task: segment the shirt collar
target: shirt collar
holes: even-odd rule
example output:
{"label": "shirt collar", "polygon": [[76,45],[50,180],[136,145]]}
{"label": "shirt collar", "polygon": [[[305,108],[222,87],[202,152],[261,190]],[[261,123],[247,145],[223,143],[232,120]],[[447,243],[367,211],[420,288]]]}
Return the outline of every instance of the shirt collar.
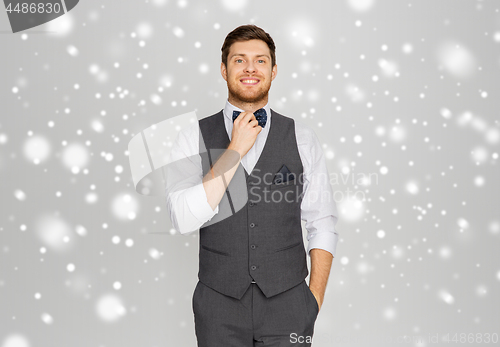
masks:
{"label": "shirt collar", "polygon": [[[234,110],[242,112],[244,112],[245,111],[233,105],[226,98],[226,104],[224,110],[224,116],[228,118],[231,122],[232,124],[232,118],[233,112]],[[263,107],[266,110],[267,120],[268,123],[270,121],[271,113],[270,109],[269,102]]]}

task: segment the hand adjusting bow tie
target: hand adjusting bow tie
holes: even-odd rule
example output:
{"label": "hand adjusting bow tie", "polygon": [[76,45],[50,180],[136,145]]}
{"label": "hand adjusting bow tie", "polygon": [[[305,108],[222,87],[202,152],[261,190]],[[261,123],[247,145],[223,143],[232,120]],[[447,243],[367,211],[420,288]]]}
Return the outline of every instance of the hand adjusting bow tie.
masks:
{"label": "hand adjusting bow tie", "polygon": [[[254,112],[254,114],[259,125],[260,126],[263,128],[265,127],[267,120],[267,113],[265,109],[263,108],[260,109]],[[238,117],[241,112],[242,111],[238,111],[234,110],[233,113],[233,122]]]}

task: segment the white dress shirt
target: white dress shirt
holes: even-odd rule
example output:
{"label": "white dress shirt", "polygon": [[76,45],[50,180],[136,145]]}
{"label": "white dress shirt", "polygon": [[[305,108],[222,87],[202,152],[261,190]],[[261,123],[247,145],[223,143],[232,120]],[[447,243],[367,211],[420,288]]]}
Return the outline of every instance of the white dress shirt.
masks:
{"label": "white dress shirt", "polygon": [[[307,238],[308,242],[307,253],[310,257],[310,250],[316,248],[325,250],[335,256],[338,234],[335,228],[338,218],[337,206],[334,199],[324,155],[318,139],[313,130],[304,124],[294,120],[296,137],[299,154],[303,165],[304,182],[303,187],[304,194],[301,206],[301,219],[306,221]],[[179,132],[178,136],[173,145],[170,157],[172,161],[190,158],[196,171],[188,175],[182,182],[182,186],[177,186],[174,192],[166,191],[167,208],[174,228],[182,234],[188,234],[197,230],[206,222],[210,220],[219,210],[218,206],[213,211],[207,200],[207,195],[202,183],[203,174],[201,160],[199,153],[199,125],[196,124]],[[242,159],[241,163],[247,173],[251,173],[263,150],[272,121],[269,103],[264,106],[267,114],[267,121],[265,126],[258,135],[254,144],[248,152]],[[223,111],[226,130],[231,141],[233,122],[232,118],[233,110],[245,111],[233,105],[227,100]]]}

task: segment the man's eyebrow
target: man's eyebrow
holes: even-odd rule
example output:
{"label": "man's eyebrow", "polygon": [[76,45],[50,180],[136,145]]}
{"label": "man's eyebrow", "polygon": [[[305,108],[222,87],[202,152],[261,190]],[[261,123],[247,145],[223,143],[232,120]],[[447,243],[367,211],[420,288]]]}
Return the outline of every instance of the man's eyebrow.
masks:
{"label": "man's eyebrow", "polygon": [[[236,56],[244,56],[245,58],[246,54],[236,53],[234,54],[229,58],[231,59]],[[269,55],[265,54],[259,54],[261,55],[256,55],[256,57],[266,57],[270,59]]]}

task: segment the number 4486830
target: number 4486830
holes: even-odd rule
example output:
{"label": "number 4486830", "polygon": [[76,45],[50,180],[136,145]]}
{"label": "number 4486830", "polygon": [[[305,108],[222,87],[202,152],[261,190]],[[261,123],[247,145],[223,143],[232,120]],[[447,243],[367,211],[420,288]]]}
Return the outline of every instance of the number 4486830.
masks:
{"label": "number 4486830", "polygon": [[9,13],[15,12],[20,13],[59,13],[61,10],[61,5],[58,3],[54,3],[47,2],[49,3],[17,3],[12,9],[12,3],[8,3],[6,10]]}

